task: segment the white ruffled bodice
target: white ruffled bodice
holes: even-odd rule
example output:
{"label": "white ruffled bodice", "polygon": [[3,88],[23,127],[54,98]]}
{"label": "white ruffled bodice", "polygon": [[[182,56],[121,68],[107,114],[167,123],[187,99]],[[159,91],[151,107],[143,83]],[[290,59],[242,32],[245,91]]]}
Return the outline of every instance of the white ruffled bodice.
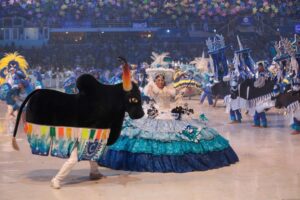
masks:
{"label": "white ruffled bodice", "polygon": [[172,87],[172,85],[165,86],[163,89],[158,88],[154,82],[152,81],[146,85],[144,89],[144,93],[151,98],[155,100],[156,104],[159,108],[158,109],[160,110],[168,108],[170,108],[171,105],[170,104],[174,98],[176,94],[176,90]]}

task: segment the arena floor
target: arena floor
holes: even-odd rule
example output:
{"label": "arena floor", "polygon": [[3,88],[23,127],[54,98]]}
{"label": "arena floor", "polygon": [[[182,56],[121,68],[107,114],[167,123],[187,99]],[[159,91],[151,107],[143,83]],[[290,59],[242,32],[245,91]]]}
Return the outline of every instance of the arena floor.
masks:
{"label": "arena floor", "polygon": [[225,199],[234,200],[258,199],[263,200],[300,200],[300,135],[290,135],[291,131],[288,126],[287,121],[278,110],[268,111],[269,128],[251,128],[251,117],[245,116],[242,124],[229,125],[228,116],[220,103],[218,108],[212,108],[205,105],[200,106],[197,101],[191,101],[195,108],[200,110],[208,116],[210,126],[216,128],[223,136],[229,140],[233,148],[239,156],[240,162],[231,166],[213,170],[180,174],[170,173],[165,174],[159,173],[141,173],[117,171],[101,167],[101,171],[106,177],[98,181],[92,181],[88,180],[89,170],[89,162],[80,162],[74,169],[65,181],[62,189],[58,190],[50,188],[50,180],[57,172],[65,160],[56,158],[35,156],[31,154],[22,127],[18,135],[18,142],[22,151],[14,151],[10,144],[10,136],[6,134],[5,127],[6,121],[5,117],[6,110],[4,105],[0,104],[0,200],[7,200],[34,199],[52,200],[56,199],[63,200],[91,199],[120,200],[172,200],[180,199],[193,200],[221,200]]}

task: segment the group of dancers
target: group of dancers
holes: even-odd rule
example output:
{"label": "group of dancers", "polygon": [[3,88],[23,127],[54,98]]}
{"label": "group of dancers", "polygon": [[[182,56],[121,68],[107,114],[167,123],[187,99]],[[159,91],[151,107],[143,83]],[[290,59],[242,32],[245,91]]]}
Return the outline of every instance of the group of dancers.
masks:
{"label": "group of dancers", "polygon": [[[200,99],[201,104],[207,97],[209,105],[213,105],[213,98],[224,97],[224,101],[232,123],[242,123],[241,109],[245,109],[249,113],[253,114],[254,126],[261,127],[268,127],[265,111],[275,106],[283,107],[293,115],[293,134],[300,134],[299,95],[300,84],[298,43],[282,39],[278,45],[278,53],[273,66],[267,67],[263,62],[256,65],[250,55],[250,50],[242,47],[239,40],[240,49],[235,52],[235,57],[232,64],[228,63],[224,54],[225,48],[222,36],[217,35],[213,40],[208,39],[207,43],[211,60],[203,72],[203,66],[199,68],[186,64],[166,61],[160,58],[158,54],[154,54],[154,62],[150,65],[144,64],[140,67],[132,68],[132,78],[139,86],[144,101],[143,108],[146,114],[141,119],[133,120],[126,116],[123,122],[121,135],[113,145],[107,147],[100,159],[91,161],[91,169],[90,178],[94,180],[102,177],[97,165],[119,170],[147,172],[173,172],[177,173],[207,170],[226,166],[238,162],[238,157],[227,140],[214,129],[208,126],[205,115],[198,110],[193,110],[184,96],[196,95],[202,93]],[[0,73],[1,77],[0,98],[8,104],[9,115],[15,116],[14,112],[18,110],[20,103],[32,90],[42,88],[43,83],[33,84],[41,80],[37,74],[34,82],[27,74],[28,64],[24,58],[16,53],[5,55],[0,61]],[[78,161],[76,154],[77,151],[75,147],[68,159],[51,182],[52,187],[59,189],[62,182]],[[64,81],[64,89],[66,93],[77,94],[76,80],[83,71],[76,70]],[[122,70],[116,72],[114,77],[104,79],[97,73],[92,73],[97,80],[111,84],[122,82]]]}

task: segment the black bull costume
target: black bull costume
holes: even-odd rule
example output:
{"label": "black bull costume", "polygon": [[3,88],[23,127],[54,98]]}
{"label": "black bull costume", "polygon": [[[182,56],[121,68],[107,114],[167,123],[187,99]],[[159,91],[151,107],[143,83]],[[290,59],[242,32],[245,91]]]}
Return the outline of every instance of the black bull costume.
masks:
{"label": "black bull costume", "polygon": [[[249,106],[255,106],[256,103],[267,99],[271,97],[273,89],[275,85],[275,81],[270,79],[266,80],[265,84],[263,87],[259,88],[254,87],[254,85],[255,79],[247,79],[245,80],[239,84],[238,91],[238,96],[249,101]],[[228,82],[221,81],[213,86],[212,87],[212,94],[217,98],[224,98],[225,96],[230,94],[230,86]]]}
{"label": "black bull costume", "polygon": [[219,98],[223,99],[225,96],[230,94],[230,88],[229,83],[222,81],[220,82],[219,82],[213,85],[211,89],[212,90],[212,94],[215,98]]}
{"label": "black bull costume", "polygon": [[275,81],[270,79],[266,80],[264,86],[260,88],[254,87],[254,84],[255,80],[253,79],[247,79],[240,84],[238,89],[239,93],[238,96],[244,99],[249,100],[250,107],[254,105],[258,102],[260,102],[266,100],[272,96],[273,89],[275,85]]}
{"label": "black bull costume", "polygon": [[135,83],[131,82],[129,66],[123,59],[123,83],[115,85],[105,85],[98,82],[93,76],[86,74],[79,77],[76,82],[79,94],[69,94],[47,89],[36,90],[29,95],[22,104],[18,114],[13,137],[13,148],[19,149],[15,139],[22,110],[28,101],[24,128],[33,154],[48,156],[50,151],[51,156],[65,158],[69,157],[75,145],[78,145],[78,160],[92,160],[97,161],[102,154],[105,146],[113,144],[118,138],[120,134],[125,112],[128,112],[130,118],[135,119],[143,117],[144,113],[142,107],[140,91]]}
{"label": "black bull costume", "polygon": [[298,92],[288,91],[288,92],[281,94],[277,95],[279,96],[277,98],[276,96],[275,107],[279,108],[283,108],[286,109],[287,113],[292,113],[300,108],[300,102],[299,104],[300,98],[300,93]]}

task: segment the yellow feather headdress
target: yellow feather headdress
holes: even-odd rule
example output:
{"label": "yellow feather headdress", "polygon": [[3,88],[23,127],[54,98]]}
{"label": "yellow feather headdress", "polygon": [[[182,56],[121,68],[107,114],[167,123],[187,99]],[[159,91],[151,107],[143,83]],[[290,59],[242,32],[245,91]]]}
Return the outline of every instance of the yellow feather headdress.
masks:
{"label": "yellow feather headdress", "polygon": [[13,61],[18,62],[20,68],[25,74],[28,67],[28,64],[24,57],[18,54],[20,53],[16,52],[13,52],[15,53],[9,53],[5,54],[5,55],[0,61],[0,70],[3,69],[3,68],[8,66],[9,62]]}
{"label": "yellow feather headdress", "polygon": [[[22,70],[23,71],[25,75],[27,75],[26,71],[28,68],[28,64],[24,57],[18,54],[20,53],[17,52],[13,52],[15,53],[9,53],[5,54],[5,55],[0,61],[0,71],[9,66],[7,65],[12,61],[14,61],[18,63],[20,70]],[[4,80],[0,78],[0,85]]]}

